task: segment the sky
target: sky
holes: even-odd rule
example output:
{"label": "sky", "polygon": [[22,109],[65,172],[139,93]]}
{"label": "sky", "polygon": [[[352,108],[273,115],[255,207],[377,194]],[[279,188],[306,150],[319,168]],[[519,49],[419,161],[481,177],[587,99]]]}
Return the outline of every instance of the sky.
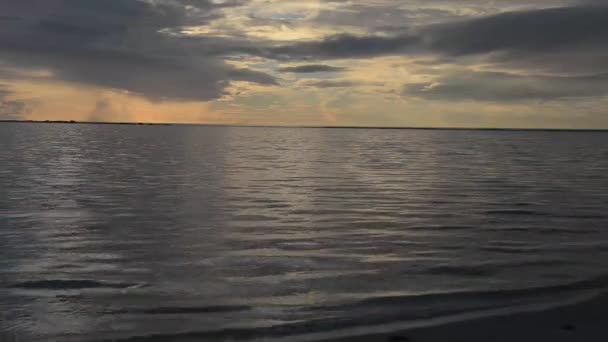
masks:
{"label": "sky", "polygon": [[87,0],[0,0],[0,119],[104,121],[111,122],[157,122],[258,125],[538,128],[608,128],[608,5],[605,0],[375,0]]}

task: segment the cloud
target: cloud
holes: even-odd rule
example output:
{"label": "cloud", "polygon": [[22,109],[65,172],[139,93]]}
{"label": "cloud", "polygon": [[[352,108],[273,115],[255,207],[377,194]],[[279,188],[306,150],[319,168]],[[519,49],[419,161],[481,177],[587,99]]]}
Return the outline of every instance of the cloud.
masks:
{"label": "cloud", "polygon": [[340,88],[362,86],[381,86],[385,83],[372,82],[368,82],[351,80],[303,80],[297,83],[300,86],[306,87],[321,88]]}
{"label": "cloud", "polygon": [[[0,83],[11,83],[10,90],[20,92],[2,96],[2,116],[35,108],[45,108],[49,115],[58,116],[70,107],[95,120],[141,118],[132,112],[148,112],[156,105],[197,103],[222,99],[210,105],[243,116],[259,113],[269,121],[283,106],[267,107],[270,98],[304,108],[316,107],[320,92],[327,100],[342,96],[352,87],[357,95],[339,105],[362,121],[365,111],[372,112],[381,105],[400,116],[408,106],[421,106],[416,111],[453,109],[447,105],[455,101],[493,102],[478,104],[487,109],[501,101],[506,106],[531,105],[535,101],[554,101],[569,107],[607,96],[608,54],[608,7],[605,0],[509,0],[493,1],[471,0],[376,0],[365,2],[341,0],[21,0],[0,2]],[[61,97],[74,97],[77,92],[90,94],[76,106]],[[75,89],[62,95],[48,89],[55,86]],[[129,106],[134,101],[145,102],[145,106]],[[31,86],[44,83],[46,88]],[[403,101],[415,97],[419,101]]]}
{"label": "cloud", "polygon": [[269,85],[277,84],[273,77],[263,72],[234,67],[224,62],[220,57],[206,53],[205,44],[222,44],[221,40],[201,39],[195,41],[162,32],[194,22],[204,23],[221,17],[220,8],[242,5],[243,1],[226,1],[222,2],[198,0],[151,1],[121,0],[23,0],[16,2],[0,2],[0,12],[11,20],[0,21],[0,60],[17,67],[50,70],[56,79],[121,90],[155,99],[173,98],[178,99],[212,100],[222,96],[231,81],[245,81]]}
{"label": "cloud", "polygon": [[335,88],[352,87],[358,85],[356,82],[347,80],[306,80],[299,82],[299,85],[304,87],[323,88]]}
{"label": "cloud", "polygon": [[[452,73],[434,70],[427,78],[438,72],[442,74],[436,81],[414,82],[406,86],[404,94],[431,99],[459,99],[464,98],[482,101],[544,100],[588,97],[608,95],[602,89],[606,87],[605,77],[608,72],[608,6],[587,4],[573,6],[505,12],[482,17],[402,29],[400,33],[393,35],[364,35],[344,34],[327,37],[321,40],[294,43],[266,48],[261,53],[267,57],[282,60],[323,60],[371,58],[385,56],[432,57],[462,68],[471,67],[468,73]],[[472,67],[476,64],[483,65],[484,70]],[[320,83],[319,86],[327,86],[333,83]]]}
{"label": "cloud", "polygon": [[604,96],[608,95],[608,74],[604,74],[588,76],[549,76],[519,75],[497,72],[485,72],[462,71],[441,76],[432,82],[406,84],[403,91],[405,95],[435,100],[471,100],[495,102],[541,100],[561,100],[584,97]]}
{"label": "cloud", "polygon": [[[583,51],[587,53],[598,51],[605,53],[608,45],[608,6],[575,6],[504,13],[454,22],[430,25],[415,29],[410,29],[396,35],[377,35],[365,36],[349,34],[334,35],[318,41],[296,43],[267,48],[259,50],[268,57],[279,59],[335,59],[373,57],[388,55],[413,55],[436,54],[448,56],[464,56],[497,53],[516,53],[545,54],[549,51],[559,52],[570,51]],[[557,53],[554,58],[560,58]]]}
{"label": "cloud", "polygon": [[381,2],[342,2],[342,5],[335,8],[327,8],[321,11],[314,20],[316,24],[346,27],[363,27],[368,33],[387,32],[400,32],[404,27],[416,25],[421,25],[463,17],[463,13],[452,8],[441,8],[425,7],[429,4],[415,4],[412,6],[411,2],[379,1]]}
{"label": "cloud", "polygon": [[419,43],[419,38],[413,35],[404,35],[392,37],[378,36],[358,36],[350,34],[341,34],[328,37],[320,41],[305,42],[261,49],[259,51],[264,57],[287,60],[292,59],[338,59],[371,57],[403,53],[407,51],[408,47],[418,47]]}
{"label": "cloud", "polygon": [[454,55],[482,54],[500,51],[523,51],[532,53],[577,49],[591,49],[605,46],[608,41],[608,6],[579,6],[506,13],[449,24],[443,24],[427,28],[422,34],[421,44],[426,48],[445,54]]}
{"label": "cloud", "polygon": [[309,65],[302,65],[290,67],[284,67],[279,69],[280,72],[299,73],[308,73],[331,72],[338,72],[345,71],[347,68],[320,64],[311,64]]}
{"label": "cloud", "polygon": [[[181,34],[180,28],[190,25],[206,25],[224,17],[226,10],[250,5],[246,0],[213,1],[209,0],[106,0],[24,0],[0,3],[3,18],[0,22],[0,60],[17,67],[50,70],[57,79],[125,91],[154,99],[179,99],[209,101],[224,96],[231,82],[243,81],[267,85],[278,85],[270,73],[227,64],[225,57],[243,53],[286,61],[307,60],[358,59],[389,55],[430,56],[455,59],[483,55],[492,63],[524,69],[554,65],[556,70],[568,63],[573,72],[590,71],[589,60],[608,69],[604,56],[608,51],[608,7],[591,5],[538,9],[494,14],[479,18],[468,18],[444,1],[437,0],[425,3],[436,7],[422,7],[418,1],[408,7],[380,0],[377,4],[355,4],[344,1],[331,1],[331,7],[324,7],[312,21],[339,24],[343,18],[349,26],[362,18],[380,18],[392,13],[390,24],[396,28],[393,34],[363,35],[344,33],[318,40],[276,45],[270,40],[202,35],[193,37]],[[279,68],[280,72],[298,73],[339,72],[345,69],[320,63]],[[433,18],[430,24],[418,24],[408,27],[408,22],[399,25],[399,19]],[[585,61],[578,70],[564,60],[565,55],[569,61]],[[480,2],[460,0],[459,4],[469,7]],[[522,6],[522,2],[518,0],[504,3]],[[341,15],[332,19],[329,12]],[[448,23],[434,23],[449,18]],[[370,23],[373,31],[380,28]],[[534,57],[542,55],[542,61]]]}

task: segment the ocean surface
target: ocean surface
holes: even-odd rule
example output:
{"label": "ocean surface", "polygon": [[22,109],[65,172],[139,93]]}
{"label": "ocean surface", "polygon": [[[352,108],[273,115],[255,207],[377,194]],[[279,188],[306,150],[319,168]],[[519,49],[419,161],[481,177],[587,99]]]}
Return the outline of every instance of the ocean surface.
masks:
{"label": "ocean surface", "polygon": [[270,128],[0,123],[0,341],[288,341],[309,340],[392,323],[422,321],[439,317],[556,302],[606,287],[608,268],[608,132],[473,131]]}

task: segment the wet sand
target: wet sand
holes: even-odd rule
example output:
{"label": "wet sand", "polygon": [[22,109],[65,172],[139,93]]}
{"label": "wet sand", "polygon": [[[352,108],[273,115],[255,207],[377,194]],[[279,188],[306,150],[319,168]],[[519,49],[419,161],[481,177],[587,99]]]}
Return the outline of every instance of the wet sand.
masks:
{"label": "wet sand", "polygon": [[483,318],[445,324],[431,327],[417,328],[389,334],[376,334],[336,339],[324,340],[323,342],[448,342],[535,342],[539,341],[556,342],[601,342],[608,341],[608,293],[577,304],[539,311],[520,313]]}

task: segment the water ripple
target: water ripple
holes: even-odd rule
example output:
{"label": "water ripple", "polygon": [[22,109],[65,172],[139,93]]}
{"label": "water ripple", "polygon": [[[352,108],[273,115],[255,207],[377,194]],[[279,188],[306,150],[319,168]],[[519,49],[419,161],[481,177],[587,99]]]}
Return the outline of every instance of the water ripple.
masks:
{"label": "water ripple", "polygon": [[608,133],[381,130],[22,124],[0,124],[0,331],[10,331],[25,341],[162,341],[183,338],[210,340],[260,338],[435,316],[457,311],[501,307],[521,302],[544,301],[607,285],[599,281],[578,282],[603,274],[608,266]]}

